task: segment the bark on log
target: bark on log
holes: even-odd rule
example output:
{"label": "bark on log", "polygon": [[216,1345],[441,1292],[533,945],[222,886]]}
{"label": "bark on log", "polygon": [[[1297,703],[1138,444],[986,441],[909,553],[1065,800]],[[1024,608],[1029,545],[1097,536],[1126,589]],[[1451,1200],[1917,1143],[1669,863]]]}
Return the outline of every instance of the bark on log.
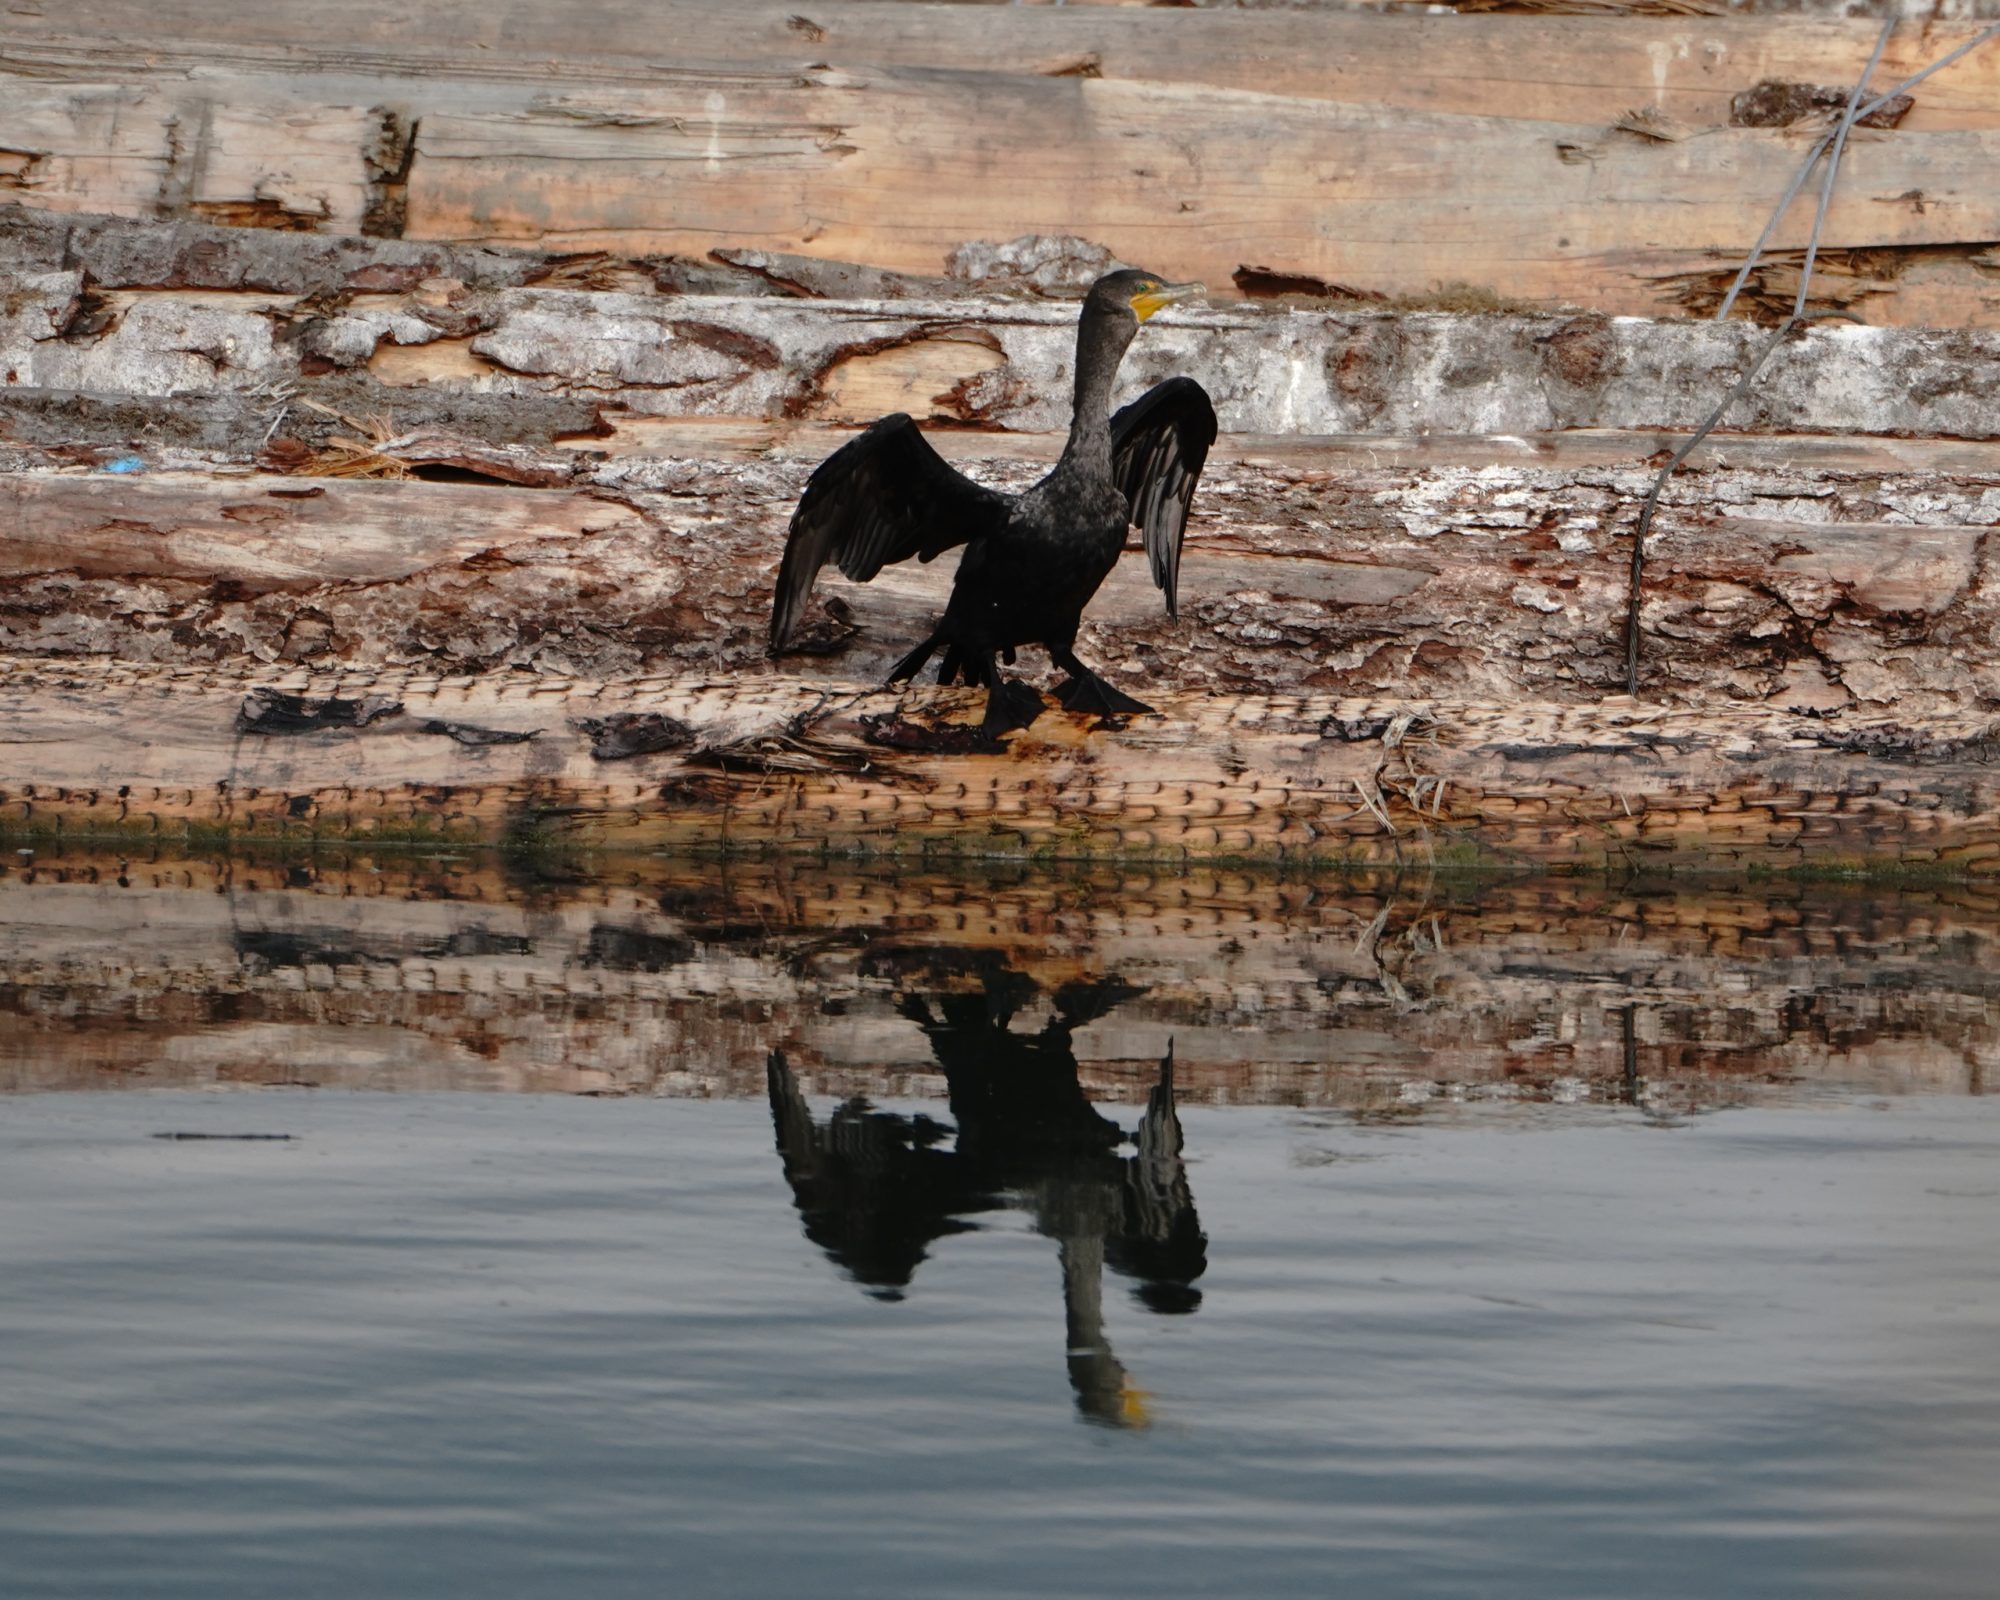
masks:
{"label": "bark on log", "polygon": [[[172,663],[293,662],[322,675],[347,671],[764,674],[770,587],[790,511],[823,438],[776,458],[594,461],[516,450],[503,461],[434,445],[430,454],[570,487],[205,475],[17,472],[0,477],[0,643],[17,652]],[[1137,692],[1319,693],[1505,701],[1593,701],[1622,683],[1621,626],[1631,530],[1651,473],[1633,462],[1599,464],[1586,440],[1515,441],[1518,466],[1491,462],[1507,447],[1461,440],[1384,463],[1382,441],[1234,441],[1205,477],[1186,548],[1180,622],[1167,620],[1139,550],[1129,551],[1087,613],[1082,652]],[[2000,590],[1991,543],[2000,515],[2000,447],[1903,443],[1860,452],[1848,441],[1812,441],[1727,441],[1719,448],[1744,464],[1688,471],[1674,481],[1656,526],[1644,623],[1647,694],[1668,705],[1759,704],[1822,715],[1979,717],[2000,700]],[[824,574],[799,647],[775,668],[778,681],[842,691],[875,684],[944,606],[954,559],[890,568],[867,586]],[[1025,483],[1040,464],[1021,458],[966,463],[989,481]],[[985,449],[976,437],[944,435],[948,449]],[[1886,471],[1941,460],[1953,471]]]}
{"label": "bark on log", "polygon": [[[914,719],[857,696],[942,602],[948,568],[898,569],[814,621],[807,638],[824,652],[732,693],[687,681],[763,669],[762,636],[781,529],[826,432],[662,417],[596,455],[473,438],[370,437],[364,470],[476,476],[486,486],[243,475],[242,457],[114,456],[103,433],[11,455],[0,620],[14,650],[158,662],[162,671],[21,662],[3,772],[14,826],[506,834],[568,818],[588,837],[730,847],[1113,855],[1241,854],[1309,860],[1629,861],[1665,842],[1678,862],[1718,866],[1880,858],[1977,870],[2000,853],[1984,766],[1999,685],[1989,531],[2000,517],[1990,444],[1730,439],[1670,489],[1648,592],[1648,691],[1672,706],[1728,706],[1670,749],[1591,709],[1616,676],[1623,559],[1657,434],[1441,441],[1227,439],[1204,484],[1186,570],[1184,622],[1170,628],[1134,559],[1109,582],[1082,641],[1088,655],[1169,710],[1166,722],[1091,734],[1057,716],[1000,755],[928,725],[924,706],[970,715],[969,696],[924,692]],[[879,305],[510,289],[361,294],[285,333],[292,296],[227,291],[88,299],[74,269],[27,278],[9,309],[18,358],[171,405],[236,441],[358,426],[291,393],[308,330],[329,363],[344,322],[375,340],[446,333],[551,372],[481,374],[411,392],[504,434],[512,406],[572,404],[597,381],[667,410],[726,406],[764,382],[838,395],[880,354],[974,351],[1000,407],[1033,422],[1036,391],[1008,400],[1011,373],[1056,382],[1069,308]],[[1733,342],[1735,330],[1645,330],[1597,321],[1366,319],[1337,319],[1224,312],[1153,330],[1162,367],[1193,363],[1241,413],[1355,399],[1357,370],[1385,384],[1371,419],[1452,420],[1509,393],[1602,416],[1701,387],[1693,376],[1646,379],[1646,334]],[[1977,425],[1991,357],[1982,345],[1880,330],[1820,337],[1774,404],[1818,405],[1841,358],[1892,341],[1920,425]],[[286,742],[266,730],[303,714],[251,692],[270,685],[350,701],[349,724]],[[1405,710],[1443,718],[1446,765],[1395,766],[1379,742]],[[687,748],[619,763],[594,758],[607,705],[627,745],[689,725]],[[999,482],[1026,482],[1048,444],[1022,438],[974,469]],[[82,418],[71,395],[15,393],[16,427]],[[897,402],[916,368],[847,390],[864,413]],[[236,420],[167,397],[189,380],[238,405]],[[242,660],[300,663],[312,676],[246,680]],[[436,677],[523,669],[544,679],[483,678],[437,696]],[[673,440],[701,445],[678,461],[620,452]],[[953,454],[994,452],[989,439],[943,435]],[[135,749],[132,696],[152,717]]]}
{"label": "bark on log", "polygon": [[[500,397],[522,400],[524,437],[593,432],[645,417],[764,416],[864,422],[895,408],[954,424],[1039,431],[1066,427],[1075,307],[996,298],[842,302],[537,288],[474,289],[442,278],[403,292],[217,292],[206,287],[93,291],[82,268],[48,266],[66,236],[17,229],[13,270],[0,269],[0,374],[9,390],[157,397],[237,394],[256,399],[266,429],[311,433],[311,401],[331,412],[433,419],[447,406],[504,427]],[[1121,368],[1121,396],[1177,371],[1197,377],[1214,395],[1225,431],[1268,433],[1408,432],[1525,433],[1574,428],[1693,428],[1764,341],[1744,324],[1650,322],[1602,318],[1388,313],[1238,306],[1173,310],[1154,319]],[[1823,325],[1786,344],[1730,420],[1737,429],[1992,437],[2000,428],[1991,397],[2000,333]],[[244,263],[224,258],[198,281],[239,281]],[[308,251],[293,282],[313,280],[326,264]]]}
{"label": "bark on log", "polygon": [[1116,978],[1140,992],[1074,1035],[1085,1085],[1099,1096],[1142,1099],[1171,1036],[1181,1100],[1307,1104],[1397,1120],[1438,1114],[1462,1099],[1623,1099],[1659,1114],[1840,1086],[1890,1093],[1979,1090],[2000,1063],[1995,901],[1970,887],[1875,898],[1823,885],[1773,884],[1749,891],[1488,880],[1473,886],[1393,878],[1310,884],[1235,874],[877,877],[795,863],[628,861],[603,878],[536,882],[472,857],[346,859],[326,853],[183,860],[58,851],[0,864],[0,1091],[257,1083],[762,1097],[765,1053],[780,1045],[816,1094],[935,1094],[936,1066],[900,998],[975,991],[994,981],[1029,997],[1015,1026],[1032,1032],[1063,985]]}

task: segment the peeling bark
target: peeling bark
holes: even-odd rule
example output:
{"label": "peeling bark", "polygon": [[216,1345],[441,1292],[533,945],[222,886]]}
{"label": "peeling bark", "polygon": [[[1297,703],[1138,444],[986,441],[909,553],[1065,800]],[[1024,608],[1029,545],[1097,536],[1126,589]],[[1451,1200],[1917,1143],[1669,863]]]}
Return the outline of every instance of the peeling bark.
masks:
{"label": "peeling bark", "polygon": [[[771,584],[791,508],[815,459],[599,459],[420,438],[384,442],[414,474],[439,468],[491,486],[291,478],[19,473],[0,479],[0,638],[10,650],[161,661],[296,660],[331,668],[419,665],[472,674],[510,667],[605,676],[640,671],[761,672]],[[1634,462],[1563,466],[1378,465],[1375,441],[1324,441],[1216,461],[1205,476],[1188,539],[1179,623],[1168,621],[1138,549],[1129,551],[1086,614],[1081,652],[1143,696],[1160,687],[1595,701],[1622,682],[1620,634],[1628,540],[1651,473]],[[1665,704],[1739,703],[1920,717],[2000,706],[2000,601],[1989,543],[2000,520],[2000,458],[1965,462],[1960,475],[1871,466],[1696,468],[1673,480],[1656,523],[1643,623],[1648,694]],[[781,663],[788,678],[847,687],[876,683],[944,606],[953,562],[890,567],[868,586],[823,574],[807,623],[814,650]],[[966,467],[990,482],[1025,485],[1037,462],[974,457]],[[1047,672],[1032,650],[1020,670]]]}
{"label": "peeling bark", "polygon": [[[636,416],[837,416],[871,421],[889,397],[871,389],[849,412],[823,404],[832,374],[856,357],[926,343],[933,361],[902,406],[949,420],[1037,432],[1066,427],[1075,312],[1071,305],[1000,299],[850,301],[523,288],[476,289],[442,278],[405,291],[323,296],[165,289],[105,293],[106,319],[60,340],[90,279],[81,269],[37,270],[27,261],[0,280],[0,356],[12,386],[148,396],[261,392],[285,384],[306,395],[325,376],[380,369],[370,410],[425,404],[443,394],[564,398],[621,408]],[[1272,306],[1178,309],[1153,320],[1122,367],[1121,398],[1173,372],[1193,374],[1214,394],[1225,431],[1532,433],[1568,428],[1694,427],[1762,340],[1746,325],[1601,318],[1309,311]],[[1819,325],[1778,352],[1731,425],[1748,430],[1994,437],[2000,430],[2000,333]]]}
{"label": "peeling bark", "polygon": [[324,410],[303,405],[283,393],[245,394],[236,392],[159,396],[0,387],[0,441],[65,461],[97,464],[138,451],[155,458],[175,452],[198,452],[202,468],[259,461],[275,442],[295,447],[289,460],[282,451],[275,459],[283,470],[292,470],[335,436],[356,431],[343,417],[383,417],[418,434],[444,434],[457,438],[462,449],[550,446],[561,441],[599,439],[610,432],[598,404],[584,398],[532,395],[507,396],[398,389],[337,373],[314,380],[308,393]]}

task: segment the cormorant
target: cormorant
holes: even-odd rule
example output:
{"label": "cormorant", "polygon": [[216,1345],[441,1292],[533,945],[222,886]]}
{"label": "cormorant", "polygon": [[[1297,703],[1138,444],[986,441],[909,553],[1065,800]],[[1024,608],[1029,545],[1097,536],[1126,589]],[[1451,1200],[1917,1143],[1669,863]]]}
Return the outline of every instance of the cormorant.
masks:
{"label": "cormorant", "polygon": [[1142,320],[1202,286],[1167,283],[1143,271],[1121,270],[1100,277],[1088,292],[1078,323],[1073,422],[1061,458],[1046,476],[1019,496],[977,485],[946,464],[902,412],[879,420],[827,458],[812,474],[792,519],[774,596],[769,649],[776,655],[795,626],[817,572],[829,560],[854,581],[868,581],[885,565],[966,545],[943,619],[888,675],[891,685],[911,678],[941,649],[938,681],[983,684],[989,691],[983,727],[990,736],[1030,724],[1044,705],[1032,687],[1001,677],[996,656],[1012,665],[1019,645],[1039,644],[1069,676],[1056,692],[1065,709],[1087,712],[1145,712],[1151,709],[1112,687],[1076,657],[1073,646],[1082,611],[1119,558],[1129,523],[1141,527],[1154,578],[1175,616],[1177,577],[1187,509],[1218,424],[1209,396],[1185,376],[1168,379],[1110,417],[1108,404],[1118,366]]}

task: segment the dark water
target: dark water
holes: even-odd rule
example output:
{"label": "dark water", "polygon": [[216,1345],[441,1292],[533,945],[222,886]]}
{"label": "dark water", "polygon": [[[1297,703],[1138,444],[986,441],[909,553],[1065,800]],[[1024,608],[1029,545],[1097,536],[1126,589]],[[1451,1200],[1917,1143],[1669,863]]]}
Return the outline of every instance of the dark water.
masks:
{"label": "dark water", "polygon": [[1987,905],[1977,899],[1745,894],[1594,902],[1571,885],[1409,902],[1398,888],[1283,902],[1254,885],[1205,889],[1177,956],[1162,884],[1136,937],[1134,895],[984,886],[995,920],[953,930],[969,891],[815,883],[801,916],[770,915],[767,880],[670,912],[658,883],[435,899],[257,887],[107,881],[83,871],[0,885],[0,1069],[29,1089],[0,1101],[0,1583],[6,1596],[857,1595],[1974,1596],[2000,1567],[2000,1111],[1979,1093],[1995,1039]]}

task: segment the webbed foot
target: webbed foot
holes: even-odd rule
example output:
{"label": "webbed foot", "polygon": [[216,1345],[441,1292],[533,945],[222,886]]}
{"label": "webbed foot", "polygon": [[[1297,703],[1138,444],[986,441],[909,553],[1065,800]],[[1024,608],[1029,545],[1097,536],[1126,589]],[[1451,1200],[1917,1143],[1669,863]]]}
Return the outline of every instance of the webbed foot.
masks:
{"label": "webbed foot", "polygon": [[989,738],[1030,726],[1046,707],[1040,693],[1021,681],[996,677],[989,690],[982,730]]}
{"label": "webbed foot", "polygon": [[1074,674],[1058,686],[1055,692],[1059,702],[1066,711],[1101,715],[1120,714],[1152,714],[1153,708],[1121,692],[1093,672],[1084,671]]}

